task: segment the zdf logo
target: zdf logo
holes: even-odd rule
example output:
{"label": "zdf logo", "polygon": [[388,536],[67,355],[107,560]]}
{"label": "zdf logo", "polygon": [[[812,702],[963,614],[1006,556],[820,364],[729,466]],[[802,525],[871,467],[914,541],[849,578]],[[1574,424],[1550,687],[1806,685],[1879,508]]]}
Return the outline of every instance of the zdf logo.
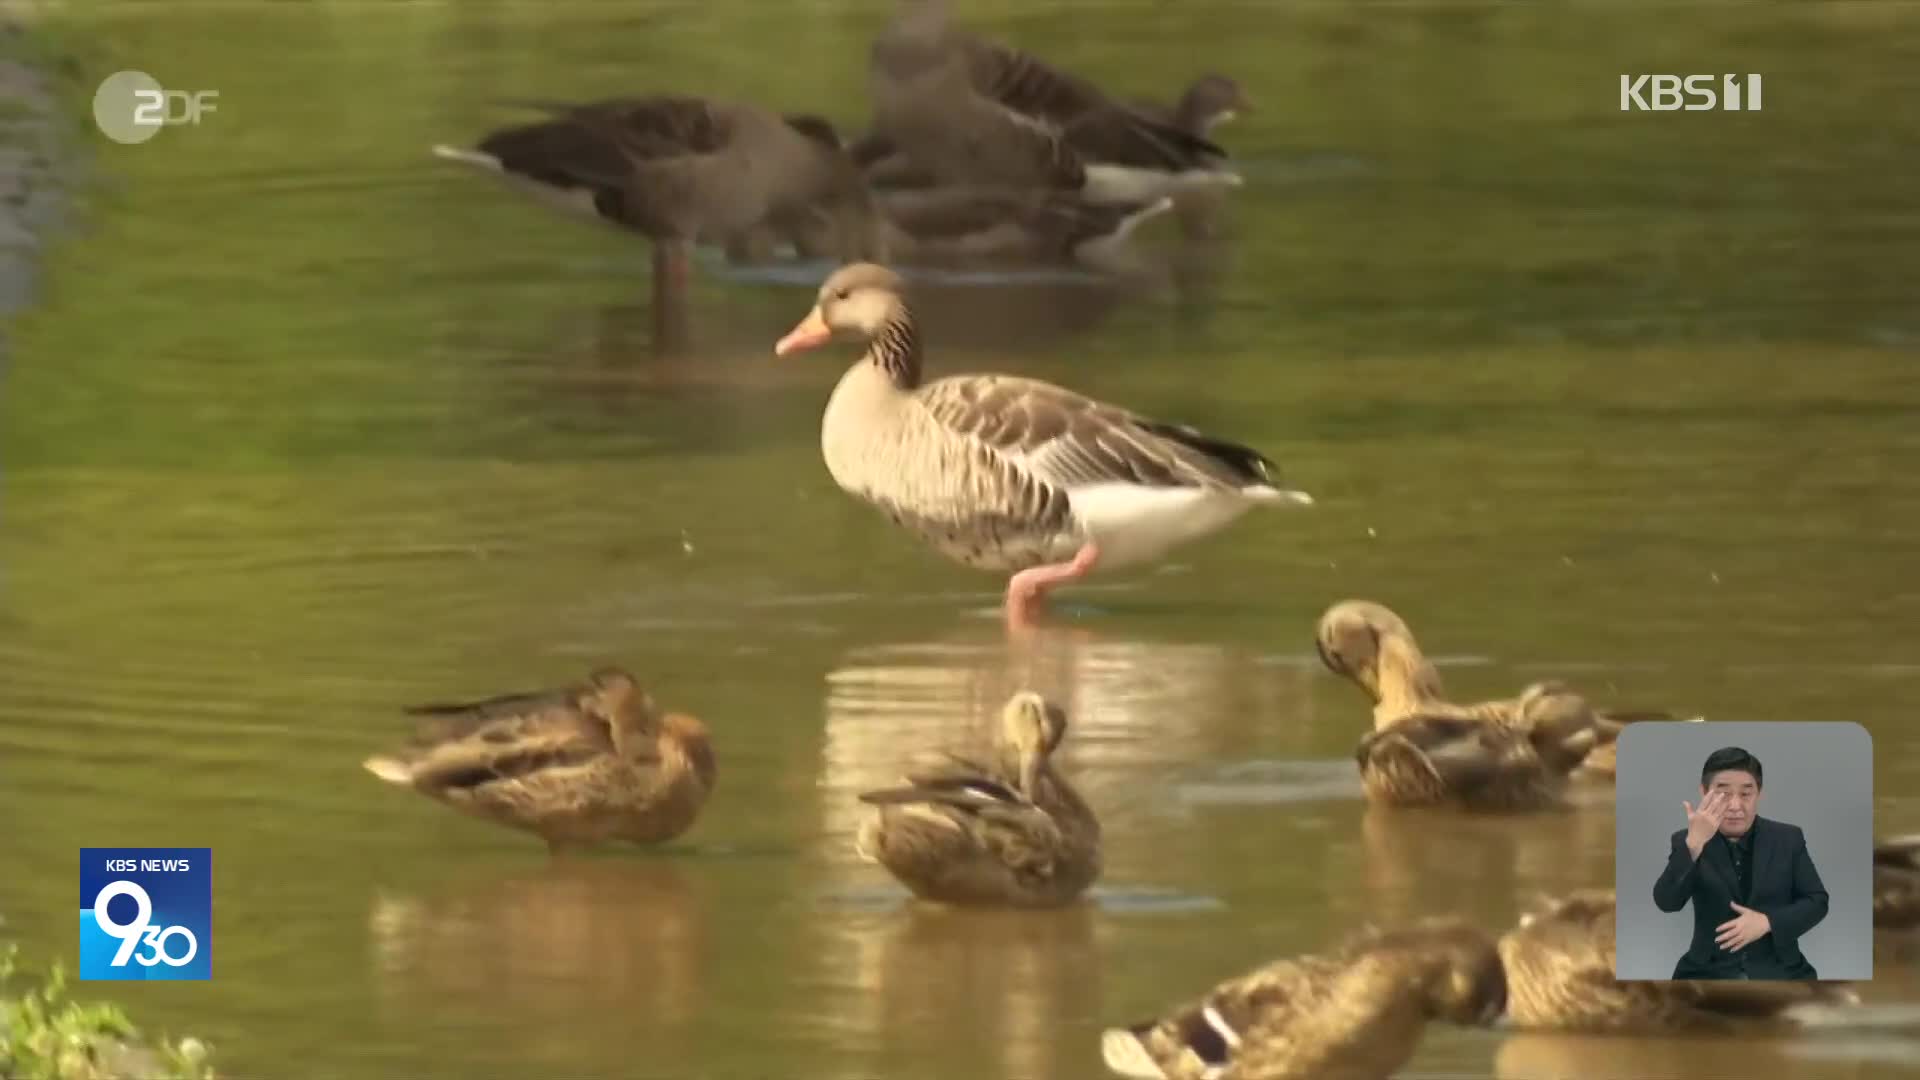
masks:
{"label": "zdf logo", "polygon": [[[130,959],[147,968],[161,963],[178,968],[191,963],[198,951],[198,941],[190,929],[179,924],[162,928],[152,926],[153,904],[147,891],[134,881],[120,880],[106,885],[94,897],[92,905],[95,924],[108,936],[119,940],[121,944],[109,964],[116,968],[125,967]],[[129,896],[136,904],[135,918],[125,923],[116,922],[108,913],[111,900],[121,896]],[[168,940],[177,937],[184,940],[178,957],[169,954]],[[151,955],[134,955],[141,944],[152,950]]]}
{"label": "zdf logo", "polygon": [[[1719,108],[1725,111],[1742,111],[1743,85],[1741,75],[1626,75],[1619,76],[1621,111],[1641,110],[1660,111],[1704,111]],[[1744,111],[1760,111],[1762,107],[1762,75],[1749,73],[1745,78]],[[1683,104],[1683,94],[1694,101]],[[1720,94],[1715,93],[1716,80],[1720,87]]]}
{"label": "zdf logo", "polygon": [[103,80],[93,97],[93,111],[97,126],[111,139],[124,144],[136,144],[152,138],[163,126],[197,125],[203,115],[217,111],[218,90],[189,91],[167,90],[151,75],[140,71],[119,71]]}

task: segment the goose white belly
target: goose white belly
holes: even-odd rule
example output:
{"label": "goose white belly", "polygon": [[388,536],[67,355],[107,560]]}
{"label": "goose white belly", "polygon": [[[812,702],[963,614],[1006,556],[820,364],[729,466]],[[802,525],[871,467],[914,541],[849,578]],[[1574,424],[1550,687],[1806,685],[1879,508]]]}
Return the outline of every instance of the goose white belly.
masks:
{"label": "goose white belly", "polygon": [[1101,568],[1116,568],[1154,561],[1178,546],[1224,528],[1251,508],[1254,501],[1235,491],[1192,487],[1150,487],[1126,483],[1102,483],[1068,489],[1074,518],[1086,536],[1099,546]]}

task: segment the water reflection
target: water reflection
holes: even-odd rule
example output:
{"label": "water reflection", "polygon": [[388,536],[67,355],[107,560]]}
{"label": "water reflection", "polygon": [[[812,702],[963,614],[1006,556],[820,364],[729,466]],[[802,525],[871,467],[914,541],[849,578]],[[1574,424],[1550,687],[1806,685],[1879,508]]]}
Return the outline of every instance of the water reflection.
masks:
{"label": "water reflection", "polygon": [[542,1055],[566,1059],[572,1042],[617,1016],[627,1038],[669,1037],[701,1013],[706,1001],[705,912],[679,863],[664,858],[614,859],[583,857],[539,861],[497,877],[464,877],[418,892],[380,891],[371,904],[367,923],[378,994],[391,1004],[441,1015],[513,1016],[515,1031],[551,1041]]}
{"label": "water reflection", "polygon": [[1493,927],[1513,917],[1538,895],[1611,884],[1614,878],[1614,816],[1602,809],[1581,809],[1516,816],[1477,815],[1432,808],[1411,812],[1401,808],[1368,806],[1359,823],[1362,841],[1355,876],[1362,883],[1370,917],[1388,922],[1416,918],[1445,910],[1488,919]]}
{"label": "water reflection", "polygon": [[1084,904],[1053,911],[964,910],[915,904],[866,925],[851,925],[836,938],[832,953],[843,969],[834,973],[837,983],[858,987],[839,1021],[861,1040],[884,1047],[904,1046],[931,1061],[995,1062],[988,1075],[1029,1078],[1086,1076],[1089,1045],[1070,1036],[1097,1021],[1101,999],[1101,956],[1096,944],[1097,908]]}
{"label": "water reflection", "polygon": [[[1805,1075],[1808,1054],[1791,1041],[1748,1038],[1633,1038],[1526,1033],[1505,1039],[1495,1054],[1495,1075],[1502,1080],[1644,1080],[1655,1077],[1782,1076]],[[1833,1056],[1820,1054],[1821,1077],[1840,1080],[1870,1075],[1868,1063],[1843,1051]]]}
{"label": "water reflection", "polygon": [[928,749],[985,747],[993,738],[999,710],[1013,692],[1033,688],[1063,706],[1069,715],[1069,734],[1056,760],[1112,831],[1114,822],[1139,812],[1142,783],[1159,784],[1169,768],[1217,753],[1218,718],[1258,713],[1273,693],[1274,673],[1252,666],[1245,654],[1218,644],[1148,641],[1071,625],[1043,624],[1023,633],[1008,633],[996,626],[959,630],[944,639],[874,645],[854,649],[827,677],[822,798],[826,832],[843,858],[851,859],[851,839],[864,815],[857,793],[894,782],[904,762]]}

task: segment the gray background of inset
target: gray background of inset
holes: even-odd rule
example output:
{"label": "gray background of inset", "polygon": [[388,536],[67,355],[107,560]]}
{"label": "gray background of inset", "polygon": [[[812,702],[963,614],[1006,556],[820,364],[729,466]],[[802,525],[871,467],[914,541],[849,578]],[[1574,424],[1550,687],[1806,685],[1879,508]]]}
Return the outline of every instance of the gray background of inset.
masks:
{"label": "gray background of inset", "polygon": [[1676,963],[1691,943],[1693,905],[1671,914],[1658,910],[1651,891],[1668,858],[1671,833],[1687,825],[1683,801],[1699,805],[1700,772],[1708,754],[1735,745],[1759,758],[1764,776],[1757,815],[1802,828],[1808,852],[1830,896],[1826,919],[1800,939],[1800,948],[1822,980],[1870,979],[1872,974],[1872,742],[1868,731],[1852,722],[1728,722],[1674,723],[1654,721],[1628,725],[1619,739],[1616,778],[1617,978],[1670,980]]}

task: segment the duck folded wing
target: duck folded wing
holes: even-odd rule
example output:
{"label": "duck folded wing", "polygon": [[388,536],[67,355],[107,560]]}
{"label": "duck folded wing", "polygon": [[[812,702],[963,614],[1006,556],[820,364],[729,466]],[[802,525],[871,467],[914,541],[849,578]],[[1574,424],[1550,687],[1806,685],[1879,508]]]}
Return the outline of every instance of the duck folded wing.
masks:
{"label": "duck folded wing", "polygon": [[1153,421],[1043,382],[1010,377],[981,376],[946,379],[926,385],[920,399],[937,422],[1041,481],[1065,489],[1115,483],[1160,488],[1240,489],[1272,484],[1273,463],[1248,448],[1205,436],[1189,428]]}
{"label": "duck folded wing", "polygon": [[1356,750],[1356,761],[1364,768],[1392,768],[1429,773],[1449,791],[1464,791],[1480,788],[1506,776],[1531,774],[1535,760],[1531,754],[1515,754],[1523,745],[1522,735],[1461,717],[1413,714],[1363,737]]}
{"label": "duck folded wing", "polygon": [[471,788],[498,781],[525,781],[553,770],[587,766],[612,752],[613,744],[607,725],[583,714],[548,711],[497,718],[463,736],[438,741],[411,762],[411,778],[417,786],[432,788]]}
{"label": "duck folded wing", "polygon": [[866,792],[859,796],[861,801],[875,805],[934,804],[970,811],[986,811],[1009,808],[1025,810],[1033,805],[1007,785],[987,777],[953,777],[930,782]]}
{"label": "duck folded wing", "polygon": [[582,721],[577,714],[582,687],[559,688],[509,693],[476,700],[456,702],[435,702],[403,706],[402,712],[417,719],[416,739],[425,742],[474,737],[496,742],[513,739],[519,731],[546,728],[565,728]]}

